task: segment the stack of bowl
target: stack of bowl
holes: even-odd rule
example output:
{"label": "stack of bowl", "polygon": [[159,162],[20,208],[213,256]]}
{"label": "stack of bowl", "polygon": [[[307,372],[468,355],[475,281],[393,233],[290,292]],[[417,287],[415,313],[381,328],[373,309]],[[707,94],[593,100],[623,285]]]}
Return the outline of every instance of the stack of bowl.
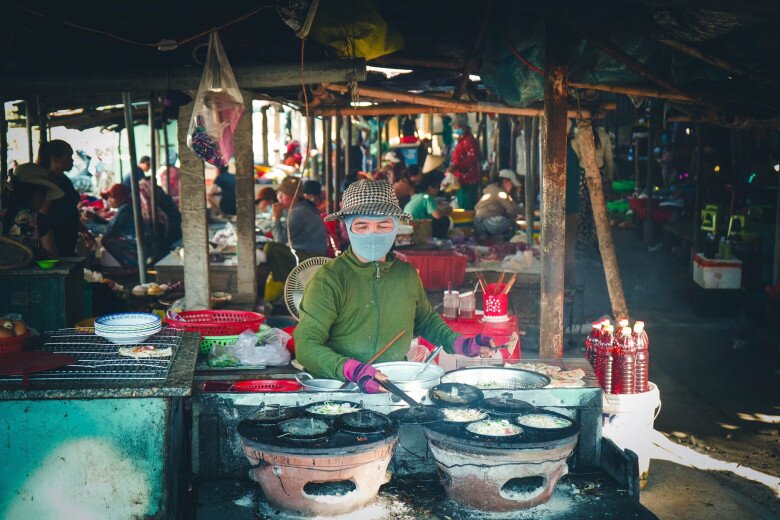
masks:
{"label": "stack of bowl", "polygon": [[136,344],[144,341],[154,334],[158,333],[162,328],[160,318],[154,314],[146,313],[119,313],[102,316],[95,320],[95,334],[104,338],[115,344]]}

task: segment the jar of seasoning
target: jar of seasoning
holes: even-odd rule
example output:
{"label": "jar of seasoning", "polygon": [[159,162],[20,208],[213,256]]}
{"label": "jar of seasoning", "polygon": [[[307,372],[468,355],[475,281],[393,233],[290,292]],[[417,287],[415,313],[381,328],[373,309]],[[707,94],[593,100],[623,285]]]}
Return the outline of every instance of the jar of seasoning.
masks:
{"label": "jar of seasoning", "polygon": [[460,302],[459,299],[459,291],[445,291],[444,296],[443,304],[444,308],[443,314],[446,319],[457,319]]}
{"label": "jar of seasoning", "polygon": [[476,299],[474,291],[468,291],[460,294],[459,297],[459,314],[462,319],[472,319],[475,317],[476,303]]}

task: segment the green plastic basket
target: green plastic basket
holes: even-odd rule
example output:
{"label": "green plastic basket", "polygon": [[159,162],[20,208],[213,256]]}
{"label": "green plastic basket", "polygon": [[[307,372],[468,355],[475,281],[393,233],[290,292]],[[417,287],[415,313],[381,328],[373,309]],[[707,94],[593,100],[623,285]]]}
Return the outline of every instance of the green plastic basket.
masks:
{"label": "green plastic basket", "polygon": [[612,190],[616,192],[634,192],[636,185],[634,180],[614,180],[612,183]]}
{"label": "green plastic basket", "polygon": [[[206,336],[202,338],[199,349],[200,354],[207,355],[212,351],[212,347],[221,346],[226,346],[236,342],[240,335],[231,335],[229,336]],[[258,336],[261,334],[258,331]]]}

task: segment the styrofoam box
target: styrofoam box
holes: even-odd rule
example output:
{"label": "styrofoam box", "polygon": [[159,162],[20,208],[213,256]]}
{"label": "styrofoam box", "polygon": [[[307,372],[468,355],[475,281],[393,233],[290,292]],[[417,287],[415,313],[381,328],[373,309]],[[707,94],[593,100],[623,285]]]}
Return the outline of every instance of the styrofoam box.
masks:
{"label": "styrofoam box", "polygon": [[693,277],[695,282],[700,286],[706,289],[737,289],[741,287],[742,261],[737,259],[722,260],[718,259],[710,259],[700,254],[695,254],[693,261]]}

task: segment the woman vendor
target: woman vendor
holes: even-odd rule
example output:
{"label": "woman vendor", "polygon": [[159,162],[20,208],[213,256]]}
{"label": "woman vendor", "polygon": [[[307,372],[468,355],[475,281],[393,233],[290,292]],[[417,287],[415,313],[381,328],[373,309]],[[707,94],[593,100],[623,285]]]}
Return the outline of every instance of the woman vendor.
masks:
{"label": "woman vendor", "polygon": [[307,371],[317,376],[355,382],[364,392],[377,393],[382,389],[373,379],[386,380],[386,376],[365,362],[402,330],[407,331],[377,361],[397,361],[403,359],[413,336],[422,336],[432,343],[444,346],[445,351],[470,356],[490,357],[490,338],[484,335],[468,338],[458,335],[447,326],[429,303],[420,278],[413,266],[395,258],[391,251],[400,221],[408,222],[411,216],[402,212],[390,182],[363,180],[351,184],[344,194],[341,210],[328,216],[326,220],[344,220],[351,243],[350,248],[318,270],[306,286],[300,306],[300,321],[294,333],[297,359]]}
{"label": "woman vendor", "polygon": [[58,256],[58,251],[53,234],[47,216],[39,213],[47,201],[63,198],[64,193],[54,182],[49,179],[49,172],[44,168],[33,163],[26,163],[15,168],[8,185],[9,194],[7,207],[0,214],[0,234],[26,245],[32,249],[36,258],[45,258],[49,256]]}
{"label": "woman vendor", "polygon": [[102,236],[101,244],[117,261],[121,265],[125,267],[133,267],[137,261],[137,255],[136,236],[134,224],[130,189],[122,184],[115,184],[106,192],[108,205],[117,211],[107,223],[91,212],[85,212],[81,218],[83,224],[91,233]]}

